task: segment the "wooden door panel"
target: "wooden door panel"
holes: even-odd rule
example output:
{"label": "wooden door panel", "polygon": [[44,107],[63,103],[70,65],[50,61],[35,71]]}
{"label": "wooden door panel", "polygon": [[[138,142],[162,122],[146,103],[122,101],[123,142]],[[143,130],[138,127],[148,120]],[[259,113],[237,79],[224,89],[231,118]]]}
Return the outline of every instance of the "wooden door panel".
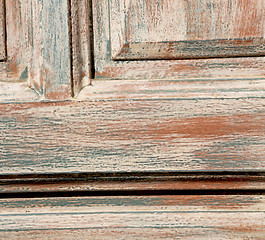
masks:
{"label": "wooden door panel", "polygon": [[193,0],[189,1],[183,0],[157,0],[153,1],[143,0],[133,1],[129,0],[125,1],[111,0],[111,27],[112,59],[117,60],[168,59],[202,58],[221,57],[258,56],[265,54],[264,28],[265,24],[264,1],[258,0],[247,1],[237,0],[222,1],[218,0],[205,0],[201,1]]}
{"label": "wooden door panel", "polygon": [[[264,77],[264,66],[264,30],[265,10],[264,2],[260,0],[251,0],[245,1],[241,0],[219,1],[221,0],[185,1],[162,0],[150,1],[139,0],[135,1],[102,0],[93,2],[93,22],[94,42],[95,78],[122,79],[196,79],[209,78],[213,79],[228,78],[235,78]],[[77,27],[78,22],[73,16],[73,25]],[[90,82],[80,80],[83,86]]]}
{"label": "wooden door panel", "polygon": [[[120,51],[125,43],[114,44],[110,42],[117,36],[110,34],[110,0],[93,1],[94,6],[95,52],[90,32],[92,14],[92,0],[84,1],[77,0],[65,1],[6,0],[7,16],[6,20],[8,52],[6,61],[0,62],[0,96],[8,90],[20,92],[19,88],[9,87],[28,82],[38,95],[39,100],[56,99],[66,99],[69,94],[69,84],[72,77],[72,90],[76,93],[82,89],[76,101],[59,101],[18,103],[19,95],[12,98],[15,103],[0,104],[0,202],[2,226],[0,238],[59,238],[70,239],[78,235],[84,238],[88,236],[105,239],[129,238],[186,238],[193,237],[214,239],[251,237],[260,239],[264,234],[264,197],[253,195],[264,194],[265,144],[264,86],[265,62],[263,57],[255,57],[216,59],[141,61],[115,61],[111,60],[112,51]],[[222,81],[159,81],[146,79],[160,77],[187,78],[192,76],[201,77],[221,77]],[[95,53],[96,77],[116,78],[121,77],[121,81],[95,81],[91,84],[94,68],[93,57]],[[188,40],[163,39],[162,33],[162,40],[152,41],[151,37],[139,43],[182,43]],[[263,35],[251,33],[254,39],[244,36],[249,41],[247,47],[256,51],[257,47],[249,42],[258,44]],[[145,81],[123,81],[132,76],[142,76]],[[220,41],[219,37],[209,38],[195,40],[209,42]],[[227,36],[226,41],[245,41],[244,37],[231,40]],[[133,43],[138,35],[130,35]],[[228,75],[230,81],[223,81]],[[69,62],[68,54],[69,49],[71,54]],[[90,97],[88,101],[79,102]],[[151,0],[148,6],[153,7]]]}
{"label": "wooden door panel", "polygon": [[5,59],[6,57],[5,40],[5,22],[4,5],[4,0],[0,0],[0,61]]}
{"label": "wooden door panel", "polygon": [[[0,0],[0,61],[0,81],[2,82],[0,88],[0,102],[8,102],[13,101],[17,102],[24,101],[30,101],[38,99],[71,99],[69,47],[68,8],[67,1],[41,1],[37,3],[35,0]],[[34,90],[29,93],[28,87]],[[6,12],[6,16],[4,20],[4,9]],[[55,10],[60,6],[60,10]],[[4,22],[6,26],[3,26]]]}

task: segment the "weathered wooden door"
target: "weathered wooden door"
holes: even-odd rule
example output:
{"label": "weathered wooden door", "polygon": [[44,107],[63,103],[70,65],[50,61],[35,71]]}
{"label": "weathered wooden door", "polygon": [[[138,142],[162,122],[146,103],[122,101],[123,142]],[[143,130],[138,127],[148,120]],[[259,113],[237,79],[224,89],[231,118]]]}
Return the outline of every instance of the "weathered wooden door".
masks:
{"label": "weathered wooden door", "polygon": [[144,0],[132,1],[116,1],[110,1],[110,23],[111,55],[113,60],[148,60],[187,59],[233,57],[260,56],[264,55],[264,1],[259,0],[251,1],[243,1],[239,0],[235,1],[205,0],[201,1],[191,0],[181,0],[177,1],[173,0],[166,0],[148,1]]}
{"label": "weathered wooden door", "polygon": [[243,1],[239,0],[229,0],[225,1],[215,0],[190,1],[182,0],[156,0],[152,1],[142,0],[133,1],[103,0],[94,2],[95,65],[96,71],[96,78],[167,78],[181,79],[210,77],[217,78],[251,76],[253,65],[256,69],[256,75],[263,76],[264,72],[261,66],[264,58],[257,58],[264,55],[264,1],[260,0]]}
{"label": "weathered wooden door", "polygon": [[264,0],[98,0],[92,1],[66,0],[46,1],[22,0],[0,1],[0,20],[0,146],[0,204],[2,211],[0,218],[4,223],[0,232],[0,238],[70,238],[74,237],[112,239],[122,238],[131,239],[191,238],[228,239],[250,237],[258,239],[264,235],[265,147],[265,91]]}

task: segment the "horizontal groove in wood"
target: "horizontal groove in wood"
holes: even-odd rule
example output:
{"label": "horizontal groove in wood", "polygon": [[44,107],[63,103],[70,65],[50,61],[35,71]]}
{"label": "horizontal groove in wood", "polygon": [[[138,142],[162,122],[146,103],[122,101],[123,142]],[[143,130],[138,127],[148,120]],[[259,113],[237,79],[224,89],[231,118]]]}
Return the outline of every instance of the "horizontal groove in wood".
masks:
{"label": "horizontal groove in wood", "polygon": [[4,197],[26,196],[24,194],[34,197],[47,196],[73,196],[108,195],[123,194],[127,195],[142,194],[196,194],[200,192],[209,191],[214,193],[219,191],[225,194],[228,190],[229,194],[235,191],[238,193],[246,194],[253,191],[259,194],[265,189],[265,172],[251,172],[176,172],[166,172],[162,173],[156,172],[140,172],[128,173],[124,172],[116,173],[88,173],[44,174],[4,175],[0,175],[0,195]]}
{"label": "horizontal groove in wood", "polygon": [[124,181],[129,180],[129,181],[164,180],[226,180],[233,179],[237,180],[241,179],[254,180],[265,180],[265,171],[178,171],[174,172],[166,171],[156,172],[146,171],[144,172],[101,172],[71,173],[35,174],[0,174],[0,183],[11,182],[17,183],[23,181],[29,182],[42,181],[44,182],[49,181],[54,181],[58,182],[63,181]]}
{"label": "horizontal groove in wood", "polygon": [[122,190],[116,191],[112,190],[98,191],[62,191],[40,192],[18,192],[0,193],[0,199],[11,198],[35,198],[52,197],[56,198],[61,197],[77,197],[100,196],[149,196],[172,195],[265,195],[265,189],[251,189],[247,190],[241,189],[187,189],[183,190]]}

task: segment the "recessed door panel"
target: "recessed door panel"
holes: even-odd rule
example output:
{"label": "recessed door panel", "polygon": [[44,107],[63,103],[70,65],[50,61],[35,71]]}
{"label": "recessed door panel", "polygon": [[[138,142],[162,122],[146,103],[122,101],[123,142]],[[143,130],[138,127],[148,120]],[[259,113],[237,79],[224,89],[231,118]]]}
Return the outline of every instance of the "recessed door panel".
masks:
{"label": "recessed door panel", "polygon": [[264,0],[127,0],[123,1],[117,0],[110,0],[111,12],[110,10],[111,48],[112,60],[182,59],[224,57],[262,56],[265,52],[264,30],[265,20],[264,8],[265,4]]}
{"label": "recessed door panel", "polygon": [[263,78],[265,74],[265,42],[264,38],[265,32],[265,0],[259,0],[99,0],[93,2],[93,19],[94,47],[93,51],[95,70],[95,78],[120,79],[201,79],[208,78],[212,79]]}

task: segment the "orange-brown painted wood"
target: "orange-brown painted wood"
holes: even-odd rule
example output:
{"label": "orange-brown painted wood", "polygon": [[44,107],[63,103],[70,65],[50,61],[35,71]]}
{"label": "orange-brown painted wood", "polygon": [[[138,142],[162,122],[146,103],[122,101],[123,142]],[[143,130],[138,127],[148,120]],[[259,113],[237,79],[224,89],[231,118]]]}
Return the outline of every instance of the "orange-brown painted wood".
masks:
{"label": "orange-brown painted wood", "polygon": [[[0,62],[0,80],[3,81],[13,81],[11,82],[24,81],[24,83],[27,79],[28,67],[27,63],[29,62],[28,57],[28,40],[30,37],[30,27],[28,15],[28,1],[24,1],[20,6],[20,2],[16,0],[12,0],[10,1],[1,1],[1,12],[2,24],[5,23],[6,32],[3,36],[5,35],[6,40],[4,50],[5,50],[7,54],[5,62]],[[6,16],[6,20],[2,18]],[[6,12],[6,14],[3,13]]]}
{"label": "orange-brown painted wood", "polygon": [[231,194],[236,192],[237,194],[250,193],[260,193],[265,190],[264,178],[260,180],[238,179],[236,176],[228,180],[203,180],[199,179],[156,181],[152,180],[140,181],[100,181],[100,178],[97,180],[85,182],[77,178],[73,180],[63,181],[52,181],[47,180],[47,183],[41,183],[38,178],[32,178],[30,183],[23,181],[18,181],[12,184],[0,182],[0,193],[1,197],[9,197],[18,196],[22,197],[28,194],[33,197],[40,195],[41,196],[62,196],[97,195],[115,194],[116,195],[133,195],[137,193],[137,195],[143,194],[142,195],[159,193],[161,195],[162,193],[167,194],[197,194],[201,191],[201,193],[208,193]]}

